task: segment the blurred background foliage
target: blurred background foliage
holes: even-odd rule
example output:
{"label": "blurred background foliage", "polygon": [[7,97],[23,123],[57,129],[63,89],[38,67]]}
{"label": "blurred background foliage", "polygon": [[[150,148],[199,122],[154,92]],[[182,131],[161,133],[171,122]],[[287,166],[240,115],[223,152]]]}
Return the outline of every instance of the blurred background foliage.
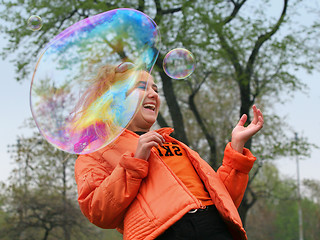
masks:
{"label": "blurred background foliage", "polygon": [[[1,0],[2,10],[0,16],[4,24],[0,28],[1,33],[5,34],[9,44],[0,51],[3,59],[13,55],[17,82],[29,79],[40,50],[56,35],[71,25],[87,17],[116,8],[132,8],[142,11],[155,20],[161,33],[162,46],[153,73],[161,90],[162,106],[156,127],[172,126],[175,130],[175,137],[188,144],[194,149],[216,169],[220,165],[225,145],[230,139],[232,129],[242,114],[247,114],[250,123],[252,105],[257,104],[263,111],[265,118],[265,125],[262,131],[245,145],[259,158],[252,171],[247,190],[239,210],[240,215],[247,230],[249,239],[298,239],[297,185],[295,180],[280,175],[273,162],[277,158],[287,156],[303,158],[309,156],[312,148],[317,147],[305,137],[293,138],[295,129],[274,113],[274,105],[285,101],[298,91],[307,91],[303,79],[298,79],[296,72],[303,71],[310,73],[319,70],[319,21],[306,24],[295,19],[301,14],[319,15],[320,11],[312,7],[312,1],[292,0],[273,1],[223,0],[139,0],[135,1],[63,0],[11,0]],[[2,184],[0,191],[0,239],[121,239],[121,235],[114,230],[102,230],[89,223],[82,215],[77,204],[76,187],[73,175],[73,164],[76,157],[57,150],[43,140],[31,120],[26,120],[25,127],[35,131],[30,137],[17,136],[17,143],[9,147],[15,167],[8,181]],[[305,239],[319,239],[320,219],[319,193],[320,183],[313,180],[304,180],[303,186],[302,202],[304,234]],[[183,81],[172,80],[164,72],[162,68],[163,57],[170,49],[182,47],[190,50],[196,57],[197,64],[195,72]],[[42,30],[33,32],[26,27],[28,16],[37,14],[43,18]]]}

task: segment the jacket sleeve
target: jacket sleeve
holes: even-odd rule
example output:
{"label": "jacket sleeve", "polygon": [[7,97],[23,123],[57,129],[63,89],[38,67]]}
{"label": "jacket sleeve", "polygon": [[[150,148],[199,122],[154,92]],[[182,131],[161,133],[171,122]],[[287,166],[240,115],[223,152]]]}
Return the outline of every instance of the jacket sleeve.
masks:
{"label": "jacket sleeve", "polygon": [[243,154],[236,151],[231,147],[231,143],[228,143],[225,149],[223,161],[222,165],[217,171],[220,178],[223,182],[227,189],[237,208],[239,207],[245,192],[247,185],[249,177],[249,173],[256,159],[252,154],[249,149],[244,148]]}
{"label": "jacket sleeve", "polygon": [[147,176],[148,170],[148,162],[141,159],[134,158],[132,153],[125,153],[121,158],[116,167],[111,171],[100,164],[98,160],[89,155],[82,155],[77,158],[75,165],[75,174],[78,190],[78,200],[82,213],[94,224],[102,228],[116,228],[121,226],[126,209],[137,195],[142,179]]}

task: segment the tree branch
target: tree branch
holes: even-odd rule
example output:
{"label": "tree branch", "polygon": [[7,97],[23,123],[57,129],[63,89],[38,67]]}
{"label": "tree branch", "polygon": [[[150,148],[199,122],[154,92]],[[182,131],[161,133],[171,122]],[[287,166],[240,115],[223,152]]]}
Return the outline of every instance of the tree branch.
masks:
{"label": "tree branch", "polygon": [[172,13],[178,12],[182,10],[182,7],[178,7],[170,9],[163,10],[161,6],[161,4],[160,0],[155,0],[156,10],[155,22],[159,25],[162,19],[163,15],[170,14],[174,14]]}
{"label": "tree branch", "polygon": [[219,23],[215,23],[213,24],[213,28],[218,37],[222,49],[224,49],[226,53],[228,58],[231,62],[235,70],[236,74],[236,75],[241,76],[243,72],[243,69],[239,62],[240,62],[238,56],[237,51],[230,46],[227,41],[223,32],[223,26],[224,26],[223,22]]}
{"label": "tree branch", "polygon": [[138,2],[138,6],[137,10],[142,11],[140,12],[144,12],[145,8],[145,1],[143,0],[139,0]]}
{"label": "tree branch", "polygon": [[209,161],[213,168],[217,168],[216,149],[216,140],[214,136],[210,134],[203,119],[200,114],[196,105],[194,101],[195,96],[198,92],[201,86],[206,80],[207,78],[210,74],[210,72],[207,72],[205,76],[196,89],[192,90],[192,94],[189,96],[188,101],[189,107],[196,119],[196,120],[200,127],[208,143],[210,150],[210,157]]}
{"label": "tree branch", "polygon": [[69,19],[73,16],[74,16],[75,13],[78,13],[80,16],[80,12],[79,14],[78,9],[74,9],[73,11],[69,13],[69,15],[63,18],[60,23],[58,27],[56,28],[60,29],[65,21]]}
{"label": "tree branch", "polygon": [[255,178],[259,172],[259,171],[262,166],[261,164],[258,164],[258,166],[255,170],[254,172],[250,177],[247,185],[250,185],[251,183]]}
{"label": "tree branch", "polygon": [[200,89],[202,85],[206,80],[208,77],[212,72],[213,71],[210,71],[206,72],[204,77],[203,79],[193,91],[192,89],[192,94],[190,95],[196,95],[197,93]]}
{"label": "tree branch", "polygon": [[159,112],[157,117],[157,121],[161,128],[166,127],[168,127],[169,126],[164,118],[160,112]]}
{"label": "tree branch", "polygon": [[247,76],[251,76],[253,71],[253,67],[255,62],[255,60],[258,55],[260,49],[264,43],[268,40],[279,30],[280,26],[284,20],[286,13],[288,2],[290,0],[284,0],[284,4],[282,12],[277,22],[269,32],[266,32],[266,33],[259,36],[257,41],[256,42],[254,47],[248,60],[245,72],[247,73]]}
{"label": "tree branch", "polygon": [[230,0],[234,6],[234,8],[231,14],[223,20],[223,23],[224,25],[229,23],[235,18],[243,4],[247,1],[246,0],[242,0],[239,4],[239,2],[236,2],[232,0]]}
{"label": "tree branch", "polygon": [[253,191],[250,185],[249,184],[247,188],[250,193],[252,198],[251,197],[251,201],[248,200],[248,197],[247,200],[247,205],[249,210],[254,204],[257,200],[258,198],[257,194]]}
{"label": "tree branch", "polygon": [[182,7],[179,7],[170,9],[164,10],[162,10],[162,14],[164,15],[168,14],[172,14],[176,12],[178,12],[182,10]]}
{"label": "tree branch", "polygon": [[[169,109],[170,115],[172,119],[174,130],[175,128],[174,136],[179,140],[183,142],[188,145],[188,141],[187,136],[185,131],[184,122],[180,107],[178,103],[177,98],[175,94],[171,78],[167,76],[163,70],[159,72],[162,82],[163,89],[165,100],[166,98],[167,105]],[[157,58],[156,65],[160,68],[158,69],[162,69],[163,56],[159,55],[158,60]]]}

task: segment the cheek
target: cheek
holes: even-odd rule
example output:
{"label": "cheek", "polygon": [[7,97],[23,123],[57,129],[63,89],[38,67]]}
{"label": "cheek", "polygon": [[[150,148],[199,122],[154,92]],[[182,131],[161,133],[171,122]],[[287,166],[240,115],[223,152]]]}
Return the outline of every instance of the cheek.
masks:
{"label": "cheek", "polygon": [[161,103],[160,97],[158,95],[158,97],[157,101],[158,99],[157,104],[157,109],[159,110]]}
{"label": "cheek", "polygon": [[145,92],[140,90],[139,93],[139,102],[142,103],[142,101],[143,101],[145,96]]}

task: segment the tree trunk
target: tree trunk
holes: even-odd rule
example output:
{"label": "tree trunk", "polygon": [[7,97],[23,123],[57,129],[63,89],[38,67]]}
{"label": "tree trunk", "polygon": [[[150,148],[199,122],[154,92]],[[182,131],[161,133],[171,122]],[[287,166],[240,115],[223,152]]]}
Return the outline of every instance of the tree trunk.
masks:
{"label": "tree trunk", "polygon": [[62,196],[63,198],[64,218],[63,222],[64,221],[63,225],[64,237],[65,240],[70,240],[71,238],[70,229],[69,231],[69,226],[70,226],[67,221],[68,221],[68,217],[67,200],[67,193],[66,195],[67,187],[67,172],[66,174],[67,163],[64,159],[63,162],[63,191]]}

